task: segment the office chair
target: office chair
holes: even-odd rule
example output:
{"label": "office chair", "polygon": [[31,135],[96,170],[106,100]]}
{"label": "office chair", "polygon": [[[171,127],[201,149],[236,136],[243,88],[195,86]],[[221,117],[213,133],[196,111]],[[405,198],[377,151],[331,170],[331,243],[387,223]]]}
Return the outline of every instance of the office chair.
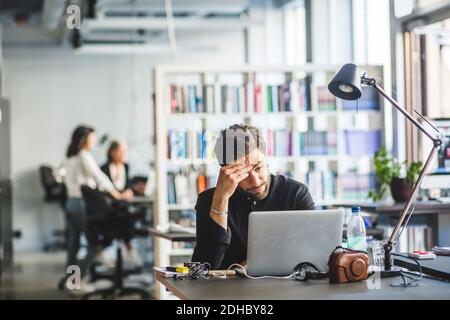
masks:
{"label": "office chair", "polygon": [[[42,186],[44,190],[44,202],[49,203],[58,203],[62,210],[64,214],[65,211],[65,203],[67,199],[66,187],[65,187],[64,183],[57,182],[53,175],[53,171],[51,167],[43,165],[39,167],[39,173]],[[43,249],[47,252],[52,251],[65,250],[67,245],[66,236],[67,233],[65,228],[53,230],[52,234],[56,239],[45,243]]]}
{"label": "office chair", "polygon": [[[86,237],[91,244],[98,245],[105,247],[111,244],[115,240],[122,242],[129,232],[126,228],[135,222],[136,217],[132,215],[127,211],[127,207],[114,200],[108,195],[102,192],[90,188],[82,185],[81,189],[83,198],[85,202],[87,218],[86,226],[87,232]],[[133,274],[140,274],[142,271],[141,267],[128,270],[124,270],[122,255],[122,246],[118,244],[116,252],[116,264],[113,272],[97,272],[95,263],[90,269],[92,282],[102,279],[106,279],[113,282],[111,287],[99,289],[93,292],[84,295],[82,299],[88,299],[98,295],[106,299],[133,294],[138,294],[143,299],[151,299],[150,293],[142,287],[130,286],[124,284],[124,279]],[[133,230],[133,236],[148,236],[149,233],[142,230]]]}

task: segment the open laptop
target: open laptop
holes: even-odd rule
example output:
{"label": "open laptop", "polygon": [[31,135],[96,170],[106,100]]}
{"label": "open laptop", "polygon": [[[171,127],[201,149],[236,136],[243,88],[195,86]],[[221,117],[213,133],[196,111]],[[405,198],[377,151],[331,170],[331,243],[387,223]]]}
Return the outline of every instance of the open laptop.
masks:
{"label": "open laptop", "polygon": [[251,212],[249,216],[249,223],[247,257],[247,273],[252,276],[262,276],[266,275],[281,276],[290,275],[294,267],[301,262],[309,262],[315,265],[320,271],[327,272],[328,268],[327,264],[329,256],[336,247],[342,244],[342,235],[344,219],[344,212],[340,210],[308,210],[306,211],[265,211]]}

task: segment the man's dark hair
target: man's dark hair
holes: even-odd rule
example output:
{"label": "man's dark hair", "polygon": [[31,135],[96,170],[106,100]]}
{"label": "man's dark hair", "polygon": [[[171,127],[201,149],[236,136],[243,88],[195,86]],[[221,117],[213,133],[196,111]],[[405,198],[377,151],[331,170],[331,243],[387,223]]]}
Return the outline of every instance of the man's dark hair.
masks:
{"label": "man's dark hair", "polygon": [[226,129],[221,131],[216,141],[216,144],[214,150],[218,161],[221,166],[223,166],[243,157],[258,149],[265,154],[266,148],[266,143],[259,129],[251,125],[235,124]]}

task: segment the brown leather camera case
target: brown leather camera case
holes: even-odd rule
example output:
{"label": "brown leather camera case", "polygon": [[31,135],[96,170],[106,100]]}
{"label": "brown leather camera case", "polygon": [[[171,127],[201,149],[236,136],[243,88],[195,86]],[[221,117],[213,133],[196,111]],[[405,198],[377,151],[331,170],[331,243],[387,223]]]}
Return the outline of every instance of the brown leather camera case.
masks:
{"label": "brown leather camera case", "polygon": [[359,252],[351,251],[343,249],[343,251],[337,252],[336,251],[331,254],[328,262],[329,270],[329,277],[330,283],[343,283],[359,281],[364,280],[368,278],[368,269],[369,263],[368,254],[363,252]]}

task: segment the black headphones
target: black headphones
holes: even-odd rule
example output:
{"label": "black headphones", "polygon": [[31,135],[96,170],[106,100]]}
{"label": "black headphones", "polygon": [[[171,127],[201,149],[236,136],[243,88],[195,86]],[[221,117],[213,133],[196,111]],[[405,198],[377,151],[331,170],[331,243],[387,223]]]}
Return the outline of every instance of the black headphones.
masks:
{"label": "black headphones", "polygon": [[311,263],[307,262],[303,262],[296,265],[293,270],[293,277],[295,280],[302,281],[306,281],[312,279],[325,279],[328,277],[328,273],[322,272],[320,272],[318,268]]}

